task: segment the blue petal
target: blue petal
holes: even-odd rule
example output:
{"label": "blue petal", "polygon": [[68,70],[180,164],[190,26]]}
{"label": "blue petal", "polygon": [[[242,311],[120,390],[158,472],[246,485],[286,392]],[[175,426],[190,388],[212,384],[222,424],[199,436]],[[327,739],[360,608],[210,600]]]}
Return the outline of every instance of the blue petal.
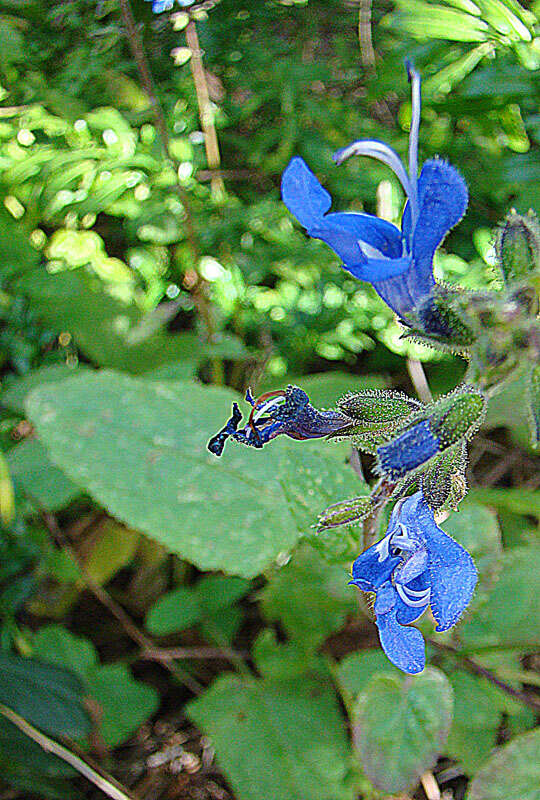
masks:
{"label": "blue petal", "polygon": [[350,266],[344,262],[344,267],[352,274],[356,277],[361,280],[367,281],[373,284],[388,280],[405,274],[410,268],[411,262],[409,258],[405,257],[397,259],[367,259],[365,263],[354,266]]}
{"label": "blue petal", "polygon": [[[468,203],[468,192],[466,182],[451,165],[441,159],[432,159],[424,163],[418,182],[419,217],[412,235],[412,251],[414,266],[416,291],[418,297],[429,294],[433,285],[432,264],[434,253],[450,229],[458,223],[465,213]],[[407,227],[405,219],[404,235],[407,236]]]}
{"label": "blue petal", "polygon": [[382,257],[392,259],[401,257],[403,248],[400,230],[390,222],[368,214],[347,212],[334,212],[326,215],[325,220],[330,223],[338,225],[344,229],[349,231],[354,238],[360,241],[360,246],[365,243],[379,251]]}
{"label": "blue petal", "polygon": [[381,645],[385,653],[392,663],[405,672],[411,674],[415,674],[422,671],[425,666],[425,654],[424,641],[421,633],[415,628],[401,626],[397,620],[397,594],[394,588],[389,583],[381,587],[377,595],[375,606],[376,619]]}
{"label": "blue petal", "polygon": [[282,199],[289,210],[307,230],[318,223],[331,206],[331,196],[323,187],[304,161],[299,157],[294,157],[285,170],[282,177],[281,187]]}
{"label": "blue petal", "polygon": [[416,295],[416,287],[414,277],[414,269],[411,256],[405,258],[408,265],[408,269],[397,277],[381,280],[373,283],[375,289],[381,298],[399,317],[404,318],[415,306],[417,302]]}
{"label": "blue petal", "polygon": [[379,542],[369,548],[365,551],[354,561],[352,569],[352,583],[364,591],[374,591],[383,584],[389,580],[394,569],[400,562],[402,558],[395,556],[391,556],[388,549],[389,545],[390,534]]}
{"label": "blue petal", "polygon": [[397,622],[395,609],[387,614],[377,617],[377,623],[381,645],[385,653],[391,662],[400,669],[409,674],[417,674],[425,668],[425,650],[423,637],[419,630],[413,627],[404,627]]}
{"label": "blue petal", "polygon": [[358,238],[346,227],[335,222],[328,221],[328,217],[322,217],[308,228],[308,232],[311,237],[319,239],[329,245],[342,260],[347,268],[351,270],[359,268],[361,265],[366,263],[367,259],[361,248]]}
{"label": "blue petal", "polygon": [[437,453],[439,448],[439,440],[431,431],[429,421],[425,420],[414,425],[392,441],[377,448],[377,452],[380,470],[394,479],[402,477],[412,470],[424,463]]}
{"label": "blue petal", "polygon": [[477,580],[477,572],[470,554],[457,542],[438,527],[433,520],[432,511],[430,521],[427,512],[421,522],[429,555],[428,572],[431,589],[430,603],[433,616],[438,624],[436,630],[443,631],[453,626],[458,620],[471,600]]}

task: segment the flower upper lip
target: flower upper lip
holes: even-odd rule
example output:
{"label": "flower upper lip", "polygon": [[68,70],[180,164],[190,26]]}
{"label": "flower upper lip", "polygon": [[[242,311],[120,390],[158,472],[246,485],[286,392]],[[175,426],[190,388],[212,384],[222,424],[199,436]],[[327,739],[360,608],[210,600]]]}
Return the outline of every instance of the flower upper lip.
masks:
{"label": "flower upper lip", "polygon": [[312,237],[322,239],[341,257],[344,267],[356,277],[371,283],[385,302],[407,323],[406,317],[423,300],[430,295],[435,285],[432,266],[434,253],[448,232],[462,217],[467,207],[468,195],[466,184],[454,168],[440,159],[427,160],[418,177],[418,135],[421,112],[420,75],[408,62],[407,69],[412,89],[412,112],[409,141],[407,170],[397,153],[385,143],[375,139],[359,140],[337,151],[333,157],[338,165],[353,155],[372,157],[384,163],[394,171],[407,196],[400,230],[391,223],[368,214],[341,212],[330,212],[332,198],[301,158],[294,156],[284,172],[282,180],[282,197],[285,204]]}

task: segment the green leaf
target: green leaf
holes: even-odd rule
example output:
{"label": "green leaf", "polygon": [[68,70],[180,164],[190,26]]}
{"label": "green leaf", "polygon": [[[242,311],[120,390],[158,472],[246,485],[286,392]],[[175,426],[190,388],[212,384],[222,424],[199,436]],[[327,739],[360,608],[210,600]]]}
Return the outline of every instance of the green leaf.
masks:
{"label": "green leaf", "polygon": [[323,453],[320,448],[313,449],[305,448],[301,450],[288,447],[280,465],[280,482],[292,516],[298,530],[325,558],[334,563],[350,562],[360,552],[361,526],[353,525],[318,532],[314,527],[317,523],[317,518],[328,506],[346,498],[368,493],[370,488],[360,480],[350,465],[336,463],[336,459]]}
{"label": "green leaf", "polygon": [[529,450],[531,446],[531,434],[528,416],[526,412],[516,414],[515,409],[524,407],[524,399],[528,394],[528,374],[522,374],[516,379],[506,383],[499,392],[489,399],[486,416],[483,425],[483,429],[488,430],[499,427],[505,427],[511,431],[513,440],[523,448]]}
{"label": "green leaf", "polygon": [[265,617],[270,621],[280,621],[288,635],[301,646],[304,653],[310,653],[316,650],[329,635],[342,627],[348,613],[354,613],[357,607],[355,595],[348,583],[350,577],[346,569],[326,563],[312,548],[304,546],[295,552],[289,563],[274,573],[261,593],[262,607]]}
{"label": "green leaf", "polygon": [[505,509],[523,515],[532,515],[540,519],[540,491],[523,488],[487,488],[479,487],[471,490],[469,498],[475,502],[493,506],[497,508]]}
{"label": "green leaf", "polygon": [[[206,620],[209,625],[211,621],[219,622],[219,616],[249,590],[250,582],[240,578],[230,577],[219,575],[210,575],[203,578],[194,586],[181,586],[161,596],[152,607],[148,613],[146,620],[146,627],[149,632],[155,635],[164,635],[184,630]],[[207,619],[217,617],[216,621]]]}
{"label": "green leaf", "polygon": [[469,785],[466,800],[537,800],[540,796],[540,763],[538,756],[540,749],[540,727],[535,730],[517,737],[504,746],[497,749],[480,769]]}
{"label": "green leaf", "polygon": [[75,269],[49,274],[44,268],[25,274],[17,283],[18,290],[29,298],[42,320],[56,330],[65,330],[73,334],[76,343],[87,356],[98,365],[140,374],[165,363],[176,362],[185,358],[192,364],[198,341],[190,334],[167,335],[159,331],[141,339],[143,315],[135,306],[120,302],[109,294],[100,280],[89,275],[83,266]]}
{"label": "green leaf", "polygon": [[103,665],[99,663],[97,651],[90,641],[76,636],[60,625],[51,625],[43,628],[35,634],[32,643],[34,655],[52,664],[67,664],[82,680],[89,695],[99,707],[99,731],[104,740],[109,746],[114,747],[126,740],[155,712],[159,704],[159,698],[154,688],[134,679],[128,668],[123,664],[113,664]]}
{"label": "green leaf", "polygon": [[1,396],[1,404],[6,407],[24,416],[24,403],[27,396],[31,390],[41,385],[52,383],[65,379],[88,369],[85,365],[80,365],[73,367],[63,364],[42,367],[32,371],[23,376],[18,376],[8,382],[3,383],[3,390]]}
{"label": "green leaf", "polygon": [[231,401],[238,396],[229,390],[188,383],[156,383],[109,372],[88,374],[33,391],[27,401],[27,410],[54,462],[108,510],[131,527],[138,529],[204,570],[220,570],[250,578],[259,573],[281,553],[289,551],[298,539],[276,476],[281,451],[280,442],[273,442],[264,454],[232,444],[219,460],[206,451],[207,440],[230,414]]}
{"label": "green leaf", "polygon": [[36,658],[58,666],[64,666],[84,680],[89,670],[99,663],[96,649],[89,640],[76,636],[62,626],[52,624],[40,628],[34,635],[32,639],[32,654]]}
{"label": "green leaf", "polygon": [[37,439],[31,438],[22,442],[7,453],[6,457],[14,485],[17,509],[20,514],[36,514],[40,506],[46,510],[53,511],[63,508],[81,494],[80,488],[74,483],[59,469],[52,464],[44,447]]}
{"label": "green leaf", "polygon": [[128,739],[159,707],[159,696],[154,688],[134,679],[126,664],[110,664],[89,670],[86,680],[89,692],[98,702],[102,710],[100,721],[100,732],[104,740],[109,746],[114,747]]}
{"label": "green leaf", "polygon": [[458,513],[452,513],[442,525],[443,529],[465,547],[474,559],[479,575],[479,580],[475,595],[475,602],[482,599],[492,587],[500,571],[502,554],[501,535],[496,515],[488,508],[465,501],[460,506]]}
{"label": "green leaf", "polygon": [[81,738],[90,732],[90,720],[83,705],[82,686],[78,678],[66,669],[0,652],[0,671],[2,678],[0,685],[0,702],[11,708],[34,725],[52,735],[65,735],[75,738]]}
{"label": "green leaf", "polygon": [[[20,222],[18,223],[2,208],[0,212],[0,271],[5,278],[32,270],[37,266],[40,256],[39,252],[30,244],[28,236]],[[0,27],[0,39],[3,40],[2,31]],[[13,30],[10,26],[11,36],[13,35]]]}
{"label": "green leaf", "polygon": [[485,604],[471,617],[466,616],[459,629],[459,636],[462,644],[468,651],[479,649],[504,646],[510,648],[536,648],[540,637],[540,547],[532,547],[515,548],[504,553],[502,570],[499,579]]}
{"label": "green leaf", "polygon": [[417,676],[399,677],[390,673],[375,675],[360,696],[358,710],[355,720],[355,741],[362,765],[367,775],[377,788],[392,794],[405,791],[414,787],[424,772],[432,767],[446,740],[452,717],[452,689],[445,675],[439,669],[427,668]]}
{"label": "green leaf", "polygon": [[323,659],[316,656],[306,660],[305,655],[298,643],[294,641],[282,644],[277,641],[276,634],[273,629],[264,629],[257,638],[253,646],[253,656],[257,669],[263,677],[277,680],[290,679],[296,679],[306,674],[306,671],[312,669],[318,663],[320,667]]}
{"label": "green leaf", "polygon": [[394,674],[400,677],[402,673],[394,667],[380,648],[373,648],[349,654],[339,662],[336,668],[335,675],[341,691],[348,700],[348,704],[357,698],[360,693],[364,691],[371,678],[377,673],[382,672]]}
{"label": "green leaf", "polygon": [[202,620],[202,610],[196,594],[191,587],[181,586],[161,596],[148,612],[145,624],[146,629],[153,635],[165,635],[190,628]]}
{"label": "green leaf", "polygon": [[212,740],[217,752],[218,763],[225,773],[235,794],[243,800],[341,800],[352,800],[352,791],[344,786],[349,756],[344,724],[328,675],[303,676],[302,681],[249,680],[229,675],[221,676],[203,696],[187,705],[187,714]]}
{"label": "green leaf", "polygon": [[449,676],[454,694],[454,713],[447,745],[447,753],[461,763],[468,774],[473,774],[495,745],[502,716],[497,690],[483,678],[461,671],[456,671]]}

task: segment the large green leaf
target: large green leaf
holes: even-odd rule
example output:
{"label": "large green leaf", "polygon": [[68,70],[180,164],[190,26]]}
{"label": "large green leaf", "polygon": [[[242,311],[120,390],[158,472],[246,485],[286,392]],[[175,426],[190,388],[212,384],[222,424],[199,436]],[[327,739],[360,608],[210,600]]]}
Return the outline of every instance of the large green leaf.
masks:
{"label": "large green leaf", "polygon": [[427,668],[418,676],[406,676],[400,677],[390,673],[376,675],[369,683],[359,698],[358,712],[355,719],[355,741],[362,765],[367,775],[375,786],[388,793],[402,792],[415,786],[424,772],[432,767],[446,740],[451,723],[453,702],[452,689],[445,675],[439,669]]}
{"label": "large green leaf", "polygon": [[24,414],[24,403],[27,396],[32,389],[48,383],[53,383],[65,379],[88,369],[84,364],[73,367],[63,364],[56,364],[39,368],[24,375],[18,376],[3,383],[0,401],[2,405],[20,414]]}
{"label": "large green leaf", "polygon": [[469,786],[465,800],[539,800],[540,796],[540,727],[535,730],[517,737],[504,746],[497,749],[478,772]]}
{"label": "large green leaf", "polygon": [[35,513],[41,507],[49,511],[55,511],[65,506],[81,494],[80,488],[74,483],[59,469],[52,464],[44,447],[37,439],[33,438],[22,442],[10,451],[6,456],[14,486],[18,513],[22,514],[29,513]]}
{"label": "large green leaf", "polygon": [[495,745],[502,714],[497,689],[483,678],[461,671],[457,671],[449,675],[454,694],[454,713],[447,745],[447,753],[461,762],[468,774],[473,774]]}
{"label": "large green leaf", "polygon": [[510,648],[536,648],[540,639],[540,547],[532,547],[515,548],[504,553],[502,570],[499,579],[485,604],[471,617],[466,616],[459,629],[459,637],[465,649],[471,650],[504,646]]}
{"label": "large green leaf", "polygon": [[344,786],[349,756],[344,724],[328,674],[287,681],[271,680],[249,680],[229,675],[221,676],[206,694],[187,705],[187,713],[197,726],[210,736],[216,749],[218,761],[239,800],[343,800],[352,798],[352,791]]}
{"label": "large green leaf", "polygon": [[479,579],[475,599],[481,600],[493,585],[500,570],[502,553],[501,534],[495,513],[488,508],[466,501],[459,506],[459,513],[451,514],[447,520],[442,524],[442,528],[464,546],[473,557],[479,574]]}
{"label": "large green leaf", "polygon": [[200,568],[251,577],[261,572],[281,553],[288,553],[300,535],[292,523],[281,488],[275,478],[282,449],[280,441],[271,443],[264,454],[232,443],[219,460],[206,451],[206,441],[230,414],[230,402],[237,397],[231,390],[177,382],[167,385],[108,372],[80,376],[33,391],[27,402],[27,411],[54,462],[108,510],[134,528],[139,529]]}
{"label": "large green leaf", "polygon": [[[308,443],[301,449],[288,447],[280,465],[280,481],[293,519],[300,533],[330,562],[339,563],[350,562],[360,553],[362,532],[361,525],[343,526],[318,532],[316,528],[317,518],[329,505],[364,494],[369,494],[369,488],[358,477],[350,465],[337,462],[335,457],[322,452],[321,443]],[[333,443],[322,443],[332,449]]]}

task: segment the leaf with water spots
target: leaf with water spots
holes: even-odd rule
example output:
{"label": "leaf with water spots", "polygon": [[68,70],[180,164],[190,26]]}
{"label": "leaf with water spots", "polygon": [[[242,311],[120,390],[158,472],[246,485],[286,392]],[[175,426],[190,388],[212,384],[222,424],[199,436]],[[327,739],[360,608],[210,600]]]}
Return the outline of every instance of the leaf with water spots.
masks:
{"label": "leaf with water spots", "polygon": [[203,386],[192,382],[154,382],[106,371],[78,376],[34,390],[27,399],[27,412],[54,463],[116,517],[165,545],[168,549],[205,570],[220,570],[245,577],[254,577],[274,561],[279,554],[290,551],[299,537],[277,478],[283,447],[280,441],[270,443],[263,453],[231,442],[220,460],[206,450],[206,441],[228,418],[232,401],[239,397],[229,389]]}

